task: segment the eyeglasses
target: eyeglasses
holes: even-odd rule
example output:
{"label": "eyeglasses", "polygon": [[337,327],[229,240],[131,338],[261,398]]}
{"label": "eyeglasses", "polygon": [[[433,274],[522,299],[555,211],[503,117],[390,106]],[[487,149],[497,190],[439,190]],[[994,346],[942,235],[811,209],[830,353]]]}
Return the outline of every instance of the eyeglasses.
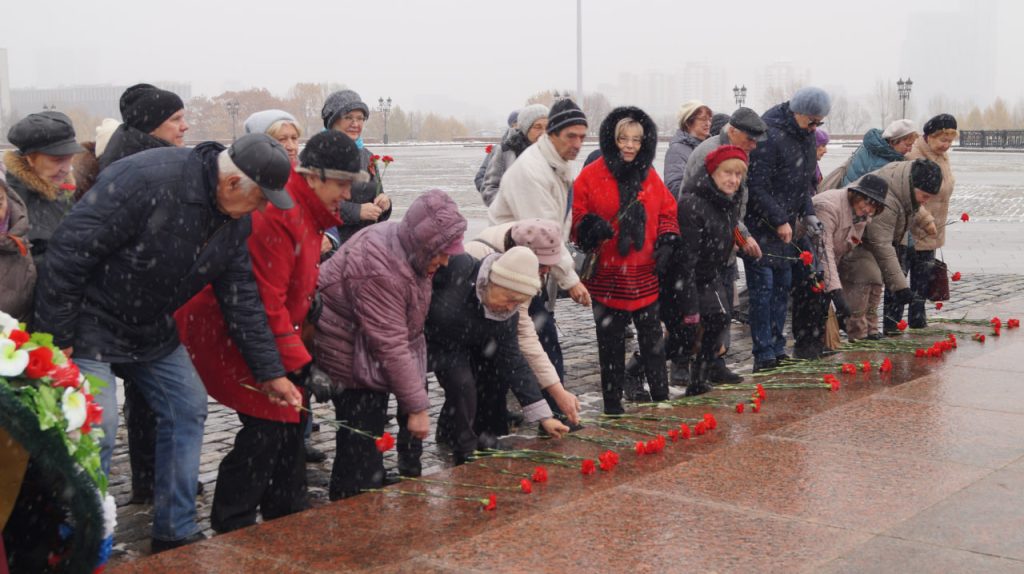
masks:
{"label": "eyeglasses", "polygon": [[812,120],[808,122],[808,127],[819,127],[824,125],[825,123],[824,119],[820,120]]}
{"label": "eyeglasses", "polygon": [[629,137],[621,136],[616,139],[616,143],[623,145],[630,144],[638,146],[642,146],[642,138],[638,137]]}

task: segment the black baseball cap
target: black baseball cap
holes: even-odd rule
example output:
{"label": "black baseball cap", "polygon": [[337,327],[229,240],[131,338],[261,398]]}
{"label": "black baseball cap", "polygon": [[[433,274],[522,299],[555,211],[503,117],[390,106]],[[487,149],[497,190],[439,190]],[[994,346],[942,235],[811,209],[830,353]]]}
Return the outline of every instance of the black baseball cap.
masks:
{"label": "black baseball cap", "polygon": [[248,134],[238,139],[229,149],[229,156],[237,167],[260,187],[263,194],[272,205],[283,210],[293,208],[294,202],[284,188],[291,174],[291,164],[286,151],[281,144],[266,134],[258,133]]}
{"label": "black baseball cap", "polygon": [[729,121],[729,124],[747,134],[758,142],[764,142],[767,138],[767,125],[752,109],[744,107],[739,107],[732,115]]}

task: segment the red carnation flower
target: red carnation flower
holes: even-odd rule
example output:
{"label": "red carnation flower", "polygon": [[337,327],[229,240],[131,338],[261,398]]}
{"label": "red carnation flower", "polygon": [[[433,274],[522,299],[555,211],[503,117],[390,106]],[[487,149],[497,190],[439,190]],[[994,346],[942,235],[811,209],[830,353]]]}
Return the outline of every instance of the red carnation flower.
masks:
{"label": "red carnation flower", "polygon": [[520,484],[521,491],[526,494],[532,493],[532,484],[529,479],[521,479]]}
{"label": "red carnation flower", "polygon": [[1020,324],[1019,319],[1011,318],[1007,320],[1007,328],[1012,329],[1019,328]]}
{"label": "red carnation flower", "polygon": [[382,163],[388,164],[393,163],[394,159],[391,155],[386,155],[381,158]]}
{"label": "red carnation flower", "polygon": [[634,449],[637,455],[642,455],[646,454],[645,443],[641,441],[636,441],[634,445]]}
{"label": "red carnation flower", "polygon": [[63,388],[77,388],[81,377],[78,367],[72,361],[67,361],[63,366],[59,367],[50,373],[52,387]]}
{"label": "red carnation flower", "polygon": [[735,407],[735,409],[738,414],[742,414],[744,412],[744,408],[745,408],[743,403],[737,403]]}
{"label": "red carnation flower", "polygon": [[766,399],[766,393],[765,389],[761,383],[757,383],[756,386],[756,391],[759,398],[763,401]]}
{"label": "red carnation flower", "polygon": [[374,162],[379,161],[381,158],[381,156],[375,154],[371,156],[371,161]]}
{"label": "red carnation flower", "polygon": [[969,217],[968,213],[964,212],[961,216],[961,221],[964,222],[968,222],[970,218]]}
{"label": "red carnation flower", "polygon": [[28,352],[29,362],[24,372],[24,376],[30,379],[38,379],[43,377],[50,373],[55,367],[52,361],[53,355],[53,351],[47,347],[39,347]]}
{"label": "red carnation flower", "polygon": [[8,338],[15,342],[15,349],[19,349],[22,345],[30,340],[29,334],[24,331],[17,329],[13,329]]}
{"label": "red carnation flower", "polygon": [[802,251],[799,256],[800,261],[806,266],[811,266],[813,262],[813,254],[808,251]]}
{"label": "red carnation flower", "polygon": [[854,364],[850,363],[846,363],[841,366],[841,372],[844,374],[856,374],[858,368]]}
{"label": "red carnation flower", "polygon": [[960,281],[962,276],[960,272],[956,272],[951,276],[951,280],[955,282]]}
{"label": "red carnation flower", "polygon": [[862,367],[861,367],[863,372],[869,372],[871,369],[871,364],[869,361],[865,361],[862,363]]}
{"label": "red carnation flower", "polygon": [[755,413],[759,413],[761,409],[761,401],[759,400],[755,400],[753,404],[753,409],[751,410]]}
{"label": "red carnation flower", "polygon": [[941,310],[943,307],[943,303],[941,302],[937,302],[935,305],[935,309],[937,310]]}
{"label": "red carnation flower", "polygon": [[532,477],[531,477],[533,482],[540,483],[546,482],[548,479],[548,474],[546,468],[542,466],[537,466],[534,470]]}
{"label": "red carnation flower", "polygon": [[890,359],[887,356],[882,362],[879,368],[879,372],[883,373],[887,373],[892,371],[893,365]]}
{"label": "red carnation flower", "polygon": [[695,434],[699,436],[704,435],[707,431],[707,426],[705,422],[700,422],[695,425]]}
{"label": "red carnation flower", "polygon": [[490,154],[492,153],[494,147],[493,144],[489,144],[483,149],[485,149],[485,153],[489,155]]}
{"label": "red carnation flower", "polygon": [[595,462],[591,459],[584,459],[581,464],[581,473],[585,475],[589,475],[595,473],[596,469]]}
{"label": "red carnation flower", "polygon": [[925,356],[926,352],[924,349],[918,348],[919,349],[915,349],[915,357],[917,358],[921,358]]}
{"label": "red carnation flower", "polygon": [[679,431],[676,429],[670,429],[668,432],[668,436],[671,441],[673,442],[677,442],[679,438]]}
{"label": "red carnation flower", "polygon": [[375,439],[375,444],[378,451],[382,453],[386,452],[395,446],[395,439],[390,433],[385,431],[381,437]]}
{"label": "red carnation flower", "polygon": [[819,284],[814,284],[811,288],[812,293],[819,294],[823,292],[824,291],[823,287]]}
{"label": "red carnation flower", "polygon": [[100,424],[102,420],[103,408],[95,402],[92,395],[87,395],[86,412],[86,418],[79,430],[84,434],[89,434],[91,431],[93,426]]}
{"label": "red carnation flower", "polygon": [[680,435],[682,439],[690,439],[691,435],[691,430],[689,426],[685,423],[680,423]]}
{"label": "red carnation flower", "polygon": [[981,333],[975,333],[972,338],[976,341],[983,343],[985,342],[985,335]]}
{"label": "red carnation flower", "polygon": [[497,505],[496,494],[490,494],[488,499],[483,501],[485,505],[483,510],[490,511],[495,510]]}
{"label": "red carnation flower", "polygon": [[707,430],[714,430],[717,426],[717,421],[712,413],[705,413],[703,417],[704,421],[706,424]]}

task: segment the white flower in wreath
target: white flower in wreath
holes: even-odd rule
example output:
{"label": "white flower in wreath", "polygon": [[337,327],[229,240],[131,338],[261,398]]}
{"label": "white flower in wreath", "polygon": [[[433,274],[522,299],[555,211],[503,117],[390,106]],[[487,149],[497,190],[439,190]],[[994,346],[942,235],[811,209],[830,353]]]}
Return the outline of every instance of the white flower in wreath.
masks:
{"label": "white flower in wreath", "polygon": [[29,356],[26,351],[17,349],[15,342],[6,338],[0,339],[0,376],[7,377],[14,377],[22,374],[29,362]]}
{"label": "white flower in wreath", "polygon": [[71,388],[66,388],[62,398],[62,410],[68,425],[65,431],[69,433],[79,430],[86,420],[87,406],[87,400],[85,394],[78,390]]}
{"label": "white flower in wreath", "polygon": [[117,521],[116,516],[117,512],[115,498],[108,493],[103,499],[104,531],[104,538],[113,536]]}
{"label": "white flower in wreath", "polygon": [[0,311],[0,333],[4,338],[9,337],[12,331],[19,328],[19,322],[15,318],[4,312]]}

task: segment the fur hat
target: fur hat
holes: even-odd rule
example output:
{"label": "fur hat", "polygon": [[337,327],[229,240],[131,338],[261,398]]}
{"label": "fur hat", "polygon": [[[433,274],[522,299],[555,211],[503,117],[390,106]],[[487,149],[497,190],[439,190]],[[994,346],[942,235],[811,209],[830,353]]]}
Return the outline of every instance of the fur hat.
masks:
{"label": "fur hat", "polygon": [[945,129],[958,130],[957,122],[954,116],[944,113],[935,116],[927,121],[922,129],[925,136],[929,136],[932,134]]}
{"label": "fur hat", "polygon": [[178,111],[184,109],[184,104],[180,97],[172,92],[160,89],[150,84],[137,84],[125,90],[120,99],[119,105],[124,123],[131,127],[148,134],[156,129]]}
{"label": "fur hat", "polygon": [[731,159],[739,159],[745,164],[749,163],[748,155],[740,147],[732,145],[722,145],[709,153],[705,158],[705,165],[708,175],[713,174],[724,161]]}
{"label": "fur hat", "polygon": [[518,111],[518,125],[517,129],[525,135],[536,121],[545,118],[549,117],[549,108],[541,104],[532,104],[523,108]]}
{"label": "fur hat", "polygon": [[360,151],[353,140],[341,132],[330,130],[318,132],[309,140],[299,155],[299,166],[294,170],[298,173],[308,174],[318,176],[322,179],[333,179],[345,181],[365,182],[369,181],[369,174],[363,170]]}
{"label": "fur hat", "polygon": [[827,92],[817,87],[805,87],[798,90],[792,97],[789,103],[789,107],[792,112],[810,116],[824,117],[829,114],[831,107],[831,99]]}
{"label": "fur hat", "polygon": [[495,284],[528,296],[534,296],[540,291],[541,285],[539,274],[539,264],[537,256],[528,247],[516,246],[497,258],[491,266],[488,280]]}
{"label": "fur hat", "polygon": [[941,187],[943,177],[940,166],[931,160],[921,158],[913,161],[911,168],[911,182],[913,187],[932,195],[937,194]]}
{"label": "fur hat", "polygon": [[888,140],[899,139],[907,135],[914,133],[918,131],[914,122],[908,119],[900,119],[892,122],[886,127],[882,134],[882,138]]}
{"label": "fur hat", "polygon": [[295,117],[291,114],[283,110],[275,109],[271,109],[254,113],[247,118],[244,123],[244,128],[246,133],[266,133],[274,123],[284,120],[293,124],[297,125]]}
{"label": "fur hat", "polygon": [[369,119],[370,114],[370,110],[366,103],[362,101],[360,95],[354,91],[345,89],[335,92],[329,95],[325,102],[321,111],[321,116],[324,122],[324,128],[330,130],[336,121],[349,112],[355,110],[359,110],[363,111],[366,119]]}
{"label": "fur hat", "polygon": [[529,219],[515,222],[510,229],[512,239],[516,246],[523,246],[529,248],[537,257],[540,264],[551,266],[558,264],[561,259],[563,244],[559,225],[552,221],[541,219]]}
{"label": "fur hat", "polygon": [[588,126],[587,120],[585,115],[581,109],[575,102],[568,98],[564,98],[555,102],[550,109],[548,116],[549,122],[547,129],[547,134],[558,134],[565,128],[577,125]]}

